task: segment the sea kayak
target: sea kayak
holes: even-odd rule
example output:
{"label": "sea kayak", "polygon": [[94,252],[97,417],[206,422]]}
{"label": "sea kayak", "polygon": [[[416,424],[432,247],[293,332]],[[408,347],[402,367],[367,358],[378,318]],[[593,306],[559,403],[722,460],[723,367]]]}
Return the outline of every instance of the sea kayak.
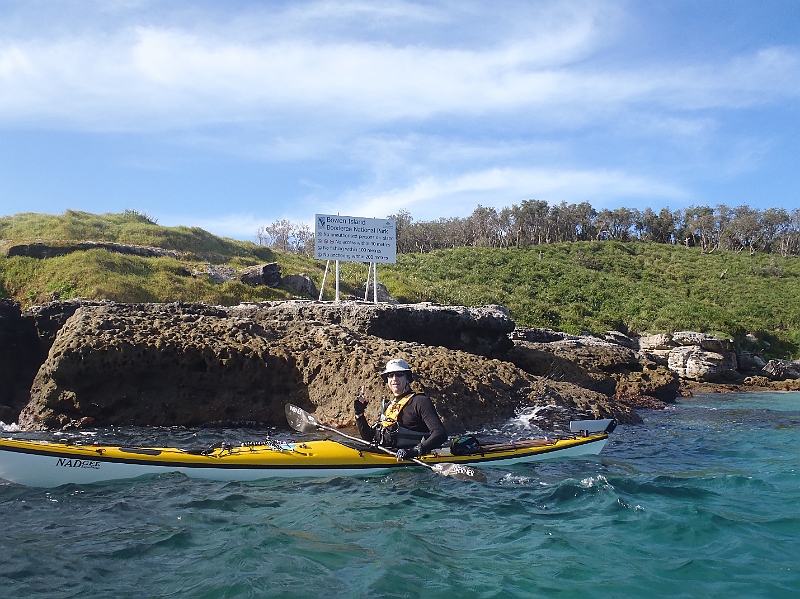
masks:
{"label": "sea kayak", "polygon": [[[36,487],[54,487],[70,483],[83,484],[148,475],[178,472],[190,477],[226,481],[249,481],[273,477],[329,477],[373,474],[404,467],[419,467],[413,462],[398,462],[394,457],[370,448],[354,447],[332,440],[297,442],[282,442],[273,440],[233,446],[227,444],[203,451],[166,447],[132,447],[89,444],[84,445],[13,439],[0,439],[0,478],[19,484]],[[451,455],[449,449],[440,449],[419,459],[427,465],[450,464],[503,466],[554,458],[598,455],[608,440],[608,432],[582,434],[569,439],[538,439],[482,446],[480,452],[468,455]]]}

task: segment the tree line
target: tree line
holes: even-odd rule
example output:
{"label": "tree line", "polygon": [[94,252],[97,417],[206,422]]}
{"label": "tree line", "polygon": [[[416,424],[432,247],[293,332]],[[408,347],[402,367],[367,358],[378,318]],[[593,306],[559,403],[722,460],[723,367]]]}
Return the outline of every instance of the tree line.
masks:
{"label": "tree line", "polygon": [[[782,208],[755,209],[745,205],[731,207],[721,204],[714,207],[696,206],[675,210],[664,208],[657,213],[648,207],[644,210],[625,208],[595,210],[587,201],[577,204],[562,203],[551,205],[544,201],[532,199],[499,210],[479,205],[469,216],[444,218],[428,221],[415,221],[409,211],[402,210],[387,217],[397,221],[397,253],[427,253],[435,250],[462,247],[481,247],[516,248],[571,241],[606,240],[630,241],[634,240],[699,247],[703,253],[725,250],[774,253],[785,256],[800,254],[800,209],[787,210]],[[272,225],[260,228],[256,238],[259,243],[294,253],[313,255],[313,233],[307,225],[297,225],[287,221],[275,221]]]}

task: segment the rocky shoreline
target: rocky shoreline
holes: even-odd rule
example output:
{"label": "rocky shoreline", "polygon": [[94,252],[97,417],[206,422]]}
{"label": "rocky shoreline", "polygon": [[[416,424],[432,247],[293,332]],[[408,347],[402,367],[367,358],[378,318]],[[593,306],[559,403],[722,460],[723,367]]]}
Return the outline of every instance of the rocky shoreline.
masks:
{"label": "rocky shoreline", "polygon": [[[362,383],[370,396],[379,399],[387,393],[377,374],[390,357],[404,357],[415,367],[418,387],[431,395],[450,432],[468,431],[514,415],[515,411],[528,406],[544,406],[542,427],[559,428],[575,417],[612,417],[623,423],[641,422],[634,408],[660,408],[698,383],[721,389],[753,387],[800,389],[800,366],[792,362],[763,360],[759,355],[735,350],[731,342],[695,332],[633,338],[614,331],[602,339],[541,329],[518,328],[502,306],[468,307],[295,300],[223,307],[200,304],[128,304],[80,299],[49,303],[22,311],[17,303],[0,299],[0,421],[17,422],[23,430],[65,429],[107,425],[208,426],[238,424],[285,426],[283,405],[290,401],[314,413],[320,420],[336,426],[353,425],[352,400]],[[376,418],[380,400],[369,404],[368,418]]]}

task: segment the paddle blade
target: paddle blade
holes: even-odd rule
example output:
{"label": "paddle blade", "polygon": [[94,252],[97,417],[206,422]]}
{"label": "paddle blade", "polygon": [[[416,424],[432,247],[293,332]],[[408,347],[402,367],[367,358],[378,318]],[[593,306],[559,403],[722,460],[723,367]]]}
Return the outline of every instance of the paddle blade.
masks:
{"label": "paddle blade", "polygon": [[463,481],[472,481],[486,483],[487,479],[483,473],[476,469],[468,465],[451,463],[438,463],[431,466],[431,469],[439,474],[457,479]]}
{"label": "paddle blade", "polygon": [[286,404],[285,409],[286,418],[290,426],[299,432],[306,433],[315,432],[320,429],[320,425],[312,415],[298,407],[292,404]]}

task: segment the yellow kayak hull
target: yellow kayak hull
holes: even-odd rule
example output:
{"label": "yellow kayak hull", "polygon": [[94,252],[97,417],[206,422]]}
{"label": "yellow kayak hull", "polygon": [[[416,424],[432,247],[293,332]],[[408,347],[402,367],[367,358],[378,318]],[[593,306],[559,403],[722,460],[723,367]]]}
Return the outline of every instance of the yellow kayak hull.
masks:
{"label": "yellow kayak hull", "polygon": [[[0,478],[23,485],[37,487],[54,487],[66,484],[83,484],[179,471],[189,477],[227,481],[248,481],[274,477],[330,477],[372,474],[403,467],[419,467],[412,462],[397,462],[393,456],[369,450],[352,448],[332,440],[309,441],[304,443],[279,443],[244,445],[214,451],[206,455],[186,451],[178,448],[101,446],[7,439],[0,439]],[[554,458],[598,455],[609,437],[604,433],[557,441],[535,440],[486,448],[483,454],[454,456],[445,448],[420,458],[427,464],[450,462],[460,464],[502,466]]]}

